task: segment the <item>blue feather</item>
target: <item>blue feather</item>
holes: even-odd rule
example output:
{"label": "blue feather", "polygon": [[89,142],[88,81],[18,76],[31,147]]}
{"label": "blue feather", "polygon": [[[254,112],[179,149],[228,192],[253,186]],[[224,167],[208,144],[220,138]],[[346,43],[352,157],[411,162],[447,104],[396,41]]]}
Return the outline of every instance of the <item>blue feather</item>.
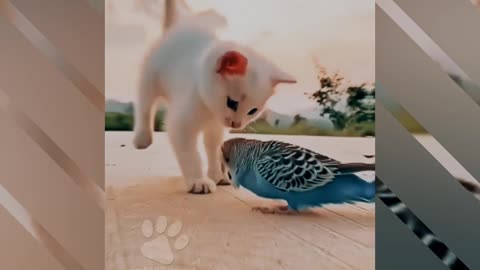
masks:
{"label": "blue feather", "polygon": [[313,207],[320,207],[326,204],[339,204],[361,202],[373,202],[375,198],[375,183],[365,181],[353,173],[361,171],[374,170],[374,164],[350,163],[345,164],[307,149],[290,144],[274,141],[265,142],[261,141],[241,139],[234,139],[226,142],[222,148],[223,154],[230,172],[234,186],[241,186],[261,197],[286,200],[291,210],[301,210]]}
{"label": "blue feather", "polygon": [[320,207],[326,204],[340,204],[360,202],[373,202],[375,198],[375,182],[370,183],[353,174],[337,176],[334,181],[329,182],[325,185],[306,191],[301,192],[293,191],[283,191],[279,190],[252,170],[249,170],[237,179],[232,179],[239,185],[251,191],[261,197],[273,199],[281,199],[286,200],[290,209],[295,210],[301,210],[314,207]]}

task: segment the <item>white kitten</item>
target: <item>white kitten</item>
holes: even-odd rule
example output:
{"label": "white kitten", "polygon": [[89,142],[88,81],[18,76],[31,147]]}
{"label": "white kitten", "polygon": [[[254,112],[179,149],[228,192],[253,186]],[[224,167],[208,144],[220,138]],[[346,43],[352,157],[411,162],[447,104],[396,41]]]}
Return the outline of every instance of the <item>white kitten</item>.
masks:
{"label": "white kitten", "polygon": [[[294,78],[282,71],[272,63],[249,48],[230,42],[219,41],[214,33],[215,27],[225,23],[219,15],[210,11],[187,17],[180,21],[165,23],[170,26],[161,39],[146,56],[141,77],[139,98],[136,108],[134,146],[139,149],[147,148],[151,144],[156,104],[161,97],[168,102],[167,131],[183,175],[191,193],[209,193],[215,191],[216,184],[223,180],[224,176],[220,167],[220,146],[223,141],[223,128],[242,129],[261,114],[267,100],[274,92],[274,87],[280,83],[295,83]],[[204,132],[204,142],[208,159],[208,167],[207,176],[203,173],[197,145],[198,135]],[[173,0],[167,4],[172,5],[178,1]],[[166,16],[167,20],[172,20],[172,16]]]}

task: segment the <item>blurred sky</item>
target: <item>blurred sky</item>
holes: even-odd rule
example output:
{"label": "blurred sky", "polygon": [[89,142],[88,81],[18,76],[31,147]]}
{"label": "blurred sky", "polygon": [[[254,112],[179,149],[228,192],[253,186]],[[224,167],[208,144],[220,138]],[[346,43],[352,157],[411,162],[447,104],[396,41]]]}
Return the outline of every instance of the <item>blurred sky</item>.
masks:
{"label": "blurred sky", "polygon": [[[296,77],[299,83],[293,85],[285,85],[278,88],[278,92],[269,102],[269,107],[278,112],[289,113],[307,110],[316,106],[314,102],[306,98],[303,92],[311,92],[318,89],[318,83],[311,55],[315,55],[320,63],[333,71],[338,69],[353,82],[374,82],[375,49],[374,44],[374,0],[303,0],[299,1],[281,0],[234,1],[230,0],[187,0],[193,10],[198,11],[214,8],[228,19],[229,27],[220,35],[250,45]],[[161,32],[161,13],[158,17],[145,15],[136,8],[133,0],[110,0],[106,3],[112,7],[107,9],[106,74],[106,97],[129,102],[135,97],[139,63],[145,50],[152,39],[148,37],[154,36]],[[147,30],[147,38],[142,37],[143,25]]]}

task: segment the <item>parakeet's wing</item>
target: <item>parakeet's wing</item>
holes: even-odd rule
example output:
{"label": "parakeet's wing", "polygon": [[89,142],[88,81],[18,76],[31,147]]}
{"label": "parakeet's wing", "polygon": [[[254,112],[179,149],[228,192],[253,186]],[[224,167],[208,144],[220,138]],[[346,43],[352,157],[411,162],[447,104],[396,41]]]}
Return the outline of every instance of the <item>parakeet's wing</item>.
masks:
{"label": "parakeet's wing", "polygon": [[258,175],[281,191],[292,191],[303,192],[326,184],[335,178],[336,165],[341,162],[319,154],[304,148],[286,143],[272,141],[267,144],[268,149],[257,161],[255,165]]}

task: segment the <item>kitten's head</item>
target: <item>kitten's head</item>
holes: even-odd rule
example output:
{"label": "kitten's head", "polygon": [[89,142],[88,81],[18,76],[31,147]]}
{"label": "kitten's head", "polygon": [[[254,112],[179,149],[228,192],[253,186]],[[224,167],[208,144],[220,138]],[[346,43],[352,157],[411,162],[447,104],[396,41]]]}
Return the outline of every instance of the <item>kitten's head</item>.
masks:
{"label": "kitten's head", "polygon": [[202,87],[201,93],[205,103],[221,123],[227,128],[242,129],[249,123],[259,117],[264,109],[266,102],[274,93],[274,88],[281,83],[296,83],[295,79],[269,61],[248,48],[232,48],[227,46],[226,48],[217,49],[211,56],[210,62],[214,69],[208,71],[208,83]]}

